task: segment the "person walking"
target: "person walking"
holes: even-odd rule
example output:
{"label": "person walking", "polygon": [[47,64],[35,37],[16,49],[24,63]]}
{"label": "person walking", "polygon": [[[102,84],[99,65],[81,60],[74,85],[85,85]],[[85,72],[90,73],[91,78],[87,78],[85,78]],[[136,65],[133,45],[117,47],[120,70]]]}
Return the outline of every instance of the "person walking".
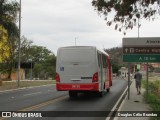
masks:
{"label": "person walking", "polygon": [[141,94],[141,85],[142,75],[137,68],[137,71],[134,76],[136,88],[137,88],[137,93],[138,95]]}

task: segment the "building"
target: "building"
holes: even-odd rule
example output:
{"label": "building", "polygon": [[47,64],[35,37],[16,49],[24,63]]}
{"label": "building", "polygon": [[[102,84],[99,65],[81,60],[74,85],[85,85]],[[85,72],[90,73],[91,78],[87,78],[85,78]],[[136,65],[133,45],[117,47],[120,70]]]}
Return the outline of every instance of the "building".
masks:
{"label": "building", "polygon": [[120,76],[124,78],[127,77],[128,77],[128,68],[124,67],[121,67],[120,71],[119,69],[120,75]]}
{"label": "building", "polygon": [[[25,80],[25,70],[24,69],[20,69],[20,80]],[[18,78],[18,72],[16,71],[17,72],[12,72],[11,76],[11,80],[17,80]],[[0,74],[0,78],[3,79],[7,79],[8,75],[9,74]]]}

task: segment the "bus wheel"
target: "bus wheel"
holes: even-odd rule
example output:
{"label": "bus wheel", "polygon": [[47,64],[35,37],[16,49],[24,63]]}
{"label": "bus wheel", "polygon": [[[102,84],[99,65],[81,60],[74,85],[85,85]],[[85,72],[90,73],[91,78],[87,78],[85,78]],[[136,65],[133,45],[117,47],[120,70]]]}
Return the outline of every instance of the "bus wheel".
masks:
{"label": "bus wheel", "polygon": [[69,94],[70,98],[76,98],[78,94],[76,91],[69,91]]}
{"label": "bus wheel", "polygon": [[110,92],[110,88],[107,88],[107,92]]}

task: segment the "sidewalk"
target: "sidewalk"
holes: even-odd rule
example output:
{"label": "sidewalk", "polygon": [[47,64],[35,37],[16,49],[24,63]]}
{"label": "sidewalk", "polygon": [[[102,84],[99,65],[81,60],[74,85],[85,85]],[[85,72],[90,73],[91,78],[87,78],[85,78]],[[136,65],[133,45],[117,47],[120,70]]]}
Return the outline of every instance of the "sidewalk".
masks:
{"label": "sidewalk", "polygon": [[[149,105],[145,103],[143,99],[143,95],[145,90],[142,88],[141,89],[141,95],[137,95],[137,91],[135,87],[135,81],[133,78],[132,83],[130,87],[130,98],[128,101],[128,94],[126,97],[124,101],[123,101],[121,106],[119,110],[117,111],[143,111],[141,112],[146,111],[150,111],[150,109]],[[118,120],[149,120],[149,117],[119,117]]]}

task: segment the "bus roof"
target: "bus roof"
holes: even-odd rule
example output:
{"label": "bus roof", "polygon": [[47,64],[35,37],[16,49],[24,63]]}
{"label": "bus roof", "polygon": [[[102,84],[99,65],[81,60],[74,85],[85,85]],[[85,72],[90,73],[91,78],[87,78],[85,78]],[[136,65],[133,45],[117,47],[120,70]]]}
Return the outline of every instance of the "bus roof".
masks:
{"label": "bus roof", "polygon": [[93,48],[104,54],[109,57],[109,54],[103,50],[101,49],[99,49],[95,46],[68,46],[64,47],[60,47],[59,49],[72,48],[76,48],[80,47],[78,48],[82,47],[86,48],[84,47],[89,48]]}

